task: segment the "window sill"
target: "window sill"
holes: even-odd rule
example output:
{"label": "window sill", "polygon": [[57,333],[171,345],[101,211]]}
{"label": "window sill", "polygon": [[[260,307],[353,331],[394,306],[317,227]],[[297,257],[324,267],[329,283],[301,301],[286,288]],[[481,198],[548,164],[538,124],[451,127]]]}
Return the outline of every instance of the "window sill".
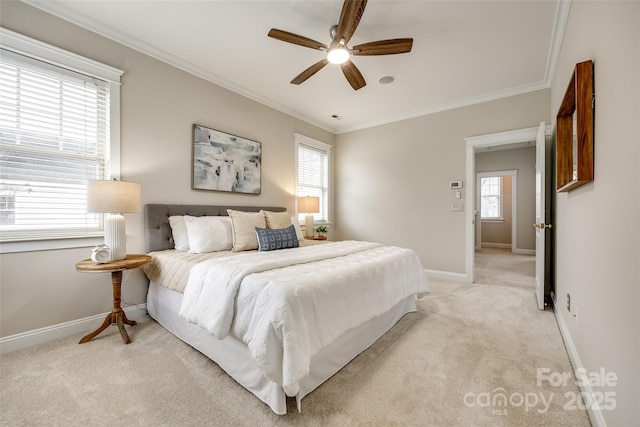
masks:
{"label": "window sill", "polygon": [[502,218],[497,218],[495,219],[481,219],[481,222],[484,223],[504,223],[504,219]]}
{"label": "window sill", "polygon": [[38,240],[26,241],[4,242],[0,243],[0,254],[27,252],[52,250],[88,247],[92,247],[98,244],[102,244],[104,240],[103,236],[94,237],[60,239]]}
{"label": "window sill", "polygon": [[[324,221],[314,221],[314,227],[322,226],[326,226],[329,230],[331,228],[332,224],[332,223]],[[301,228],[305,228],[306,225],[303,220],[302,222],[299,222]]]}

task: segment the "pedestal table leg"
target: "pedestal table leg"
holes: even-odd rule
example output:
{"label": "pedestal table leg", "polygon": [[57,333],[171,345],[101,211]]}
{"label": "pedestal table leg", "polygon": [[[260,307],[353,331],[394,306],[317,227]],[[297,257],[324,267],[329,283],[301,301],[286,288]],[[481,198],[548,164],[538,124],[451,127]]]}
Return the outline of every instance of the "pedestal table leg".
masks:
{"label": "pedestal table leg", "polygon": [[131,325],[135,325],[137,322],[127,318],[121,307],[121,288],[123,272],[121,271],[116,271],[111,273],[113,292],[113,311],[107,315],[104,322],[98,329],[84,337],[80,340],[80,344],[87,342],[99,334],[112,324],[116,324],[118,327],[125,344],[129,344],[131,340],[125,329],[124,324]]}

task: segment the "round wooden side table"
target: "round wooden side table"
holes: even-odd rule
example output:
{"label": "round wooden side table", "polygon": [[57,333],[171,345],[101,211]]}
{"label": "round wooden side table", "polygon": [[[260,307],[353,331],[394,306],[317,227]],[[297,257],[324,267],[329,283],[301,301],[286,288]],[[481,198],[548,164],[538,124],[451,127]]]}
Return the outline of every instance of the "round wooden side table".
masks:
{"label": "round wooden side table", "polygon": [[76,270],[80,272],[91,273],[99,273],[110,272],[112,281],[113,291],[113,311],[107,315],[103,323],[98,329],[82,338],[79,343],[81,344],[90,340],[99,334],[112,324],[117,324],[125,344],[129,344],[131,340],[124,327],[124,324],[131,325],[135,325],[137,322],[127,318],[121,307],[121,290],[123,271],[139,268],[151,262],[151,257],[147,255],[137,254],[128,254],[125,259],[101,264],[97,264],[89,259],[83,260],[76,263]]}

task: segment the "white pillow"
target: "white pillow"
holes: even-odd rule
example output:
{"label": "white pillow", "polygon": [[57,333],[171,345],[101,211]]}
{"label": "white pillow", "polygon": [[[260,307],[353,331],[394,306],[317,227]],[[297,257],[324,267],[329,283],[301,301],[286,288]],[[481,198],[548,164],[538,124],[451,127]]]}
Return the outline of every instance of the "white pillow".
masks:
{"label": "white pillow", "polygon": [[255,229],[256,227],[261,228],[266,228],[266,223],[263,211],[257,212],[247,212],[228,209],[228,214],[231,219],[233,234],[233,251],[236,252],[248,250],[255,250],[259,247]]}
{"label": "white pillow", "polygon": [[189,251],[190,247],[186,224],[183,216],[169,216],[169,223],[171,228],[174,244],[176,250],[184,252]]}
{"label": "white pillow", "polygon": [[188,253],[205,253],[232,249],[232,232],[231,221],[228,217],[216,216],[204,216],[200,217],[186,216],[184,218],[188,234],[190,248]]}
{"label": "white pillow", "polygon": [[295,229],[296,235],[299,241],[300,241],[304,240],[304,236],[301,230],[301,228],[297,217],[293,216],[290,219],[292,224],[293,224]]}

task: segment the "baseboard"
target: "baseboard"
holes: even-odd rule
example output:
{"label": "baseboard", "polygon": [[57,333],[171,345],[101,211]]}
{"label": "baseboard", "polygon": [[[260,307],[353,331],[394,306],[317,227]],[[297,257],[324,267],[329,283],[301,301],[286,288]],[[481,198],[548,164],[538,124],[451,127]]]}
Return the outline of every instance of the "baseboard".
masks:
{"label": "baseboard", "polygon": [[535,248],[534,250],[528,249],[514,249],[512,252],[512,253],[525,255],[535,255],[536,253]]}
{"label": "baseboard", "polygon": [[[0,338],[0,355],[47,342],[96,329],[101,325],[108,313],[107,312],[97,315],[58,324],[5,337]],[[124,310],[128,318],[134,319],[147,314],[146,303],[126,308]]]}
{"label": "baseboard", "polygon": [[490,243],[482,242],[481,245],[481,249],[482,247],[491,248],[498,248],[511,249],[513,250],[511,252],[515,254],[530,255],[535,255],[535,249],[517,249],[519,248],[512,249],[512,248],[512,244],[500,243]]}
{"label": "baseboard", "polygon": [[[562,316],[558,311],[558,306],[554,303],[554,314],[558,325],[574,371],[574,376],[577,369],[585,369],[581,361],[578,353],[567,326]],[[596,427],[607,427],[607,424],[602,414],[602,410],[594,410],[591,406],[587,410],[592,425]],[[595,402],[600,401],[596,397],[592,388],[588,381],[583,381],[580,385],[581,392],[589,396],[591,402]]]}
{"label": "baseboard", "polygon": [[497,243],[485,242],[481,242],[481,249],[482,247],[493,248],[506,248],[510,249],[512,246],[512,244],[510,243]]}
{"label": "baseboard", "polygon": [[438,279],[443,280],[457,282],[471,283],[468,277],[466,274],[459,273],[455,273],[444,271],[436,270],[424,269],[425,273],[426,273],[428,278]]}

